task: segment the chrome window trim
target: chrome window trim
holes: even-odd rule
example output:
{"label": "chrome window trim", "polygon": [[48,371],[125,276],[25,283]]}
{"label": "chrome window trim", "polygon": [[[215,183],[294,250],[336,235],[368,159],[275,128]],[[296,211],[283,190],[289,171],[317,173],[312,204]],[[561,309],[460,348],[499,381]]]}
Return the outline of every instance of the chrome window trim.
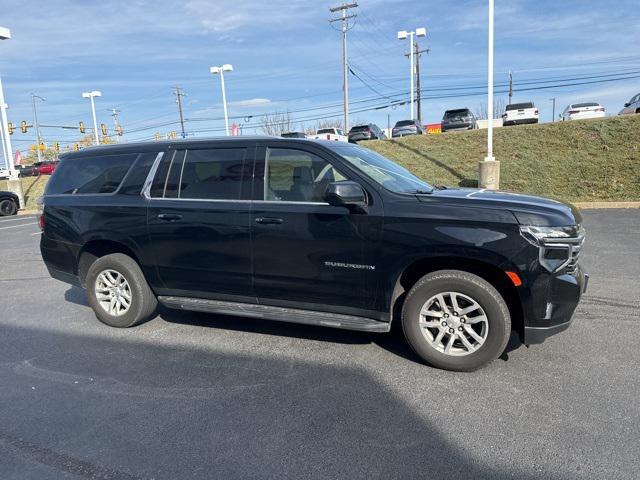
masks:
{"label": "chrome window trim", "polygon": [[145,180],[141,194],[145,198],[149,200],[151,199],[150,192],[151,186],[159,165],[163,157],[165,152],[161,150],[157,155]]}

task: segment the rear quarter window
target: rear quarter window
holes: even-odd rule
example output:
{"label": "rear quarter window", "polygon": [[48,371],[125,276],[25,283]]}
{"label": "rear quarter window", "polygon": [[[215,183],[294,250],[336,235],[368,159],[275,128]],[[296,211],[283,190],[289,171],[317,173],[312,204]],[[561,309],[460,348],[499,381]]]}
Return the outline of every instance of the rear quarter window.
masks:
{"label": "rear quarter window", "polygon": [[99,156],[71,158],[62,160],[56,169],[45,190],[45,195],[78,194],[107,194],[114,193],[139,155],[138,153],[127,153],[125,154],[103,155]]}

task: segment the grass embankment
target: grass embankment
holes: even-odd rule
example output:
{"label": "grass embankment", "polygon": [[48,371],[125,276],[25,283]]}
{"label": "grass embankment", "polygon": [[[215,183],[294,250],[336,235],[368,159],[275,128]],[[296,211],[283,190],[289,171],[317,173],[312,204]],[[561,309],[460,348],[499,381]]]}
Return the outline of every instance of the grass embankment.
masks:
{"label": "grass embankment", "polygon": [[[49,175],[44,175],[42,176],[37,176],[21,178],[23,192],[25,199],[25,208],[28,210],[33,210],[37,209],[36,201],[41,196],[42,196],[47,182],[50,177]],[[7,190],[7,184],[6,180],[0,180],[0,190]]]}
{"label": "grass embankment", "polygon": [[[640,115],[600,119],[498,128],[494,130],[494,155],[501,163],[500,189],[548,196],[568,201],[640,201]],[[486,156],[486,129],[435,135],[412,136],[394,140],[365,142],[363,146],[373,149],[401,164],[432,184],[454,186],[477,186],[478,162]]]}

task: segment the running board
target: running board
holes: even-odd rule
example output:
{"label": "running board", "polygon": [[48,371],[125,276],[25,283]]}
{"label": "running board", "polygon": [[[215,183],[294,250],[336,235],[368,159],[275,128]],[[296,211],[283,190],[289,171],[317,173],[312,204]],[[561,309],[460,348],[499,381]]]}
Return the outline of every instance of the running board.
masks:
{"label": "running board", "polygon": [[272,306],[193,298],[185,297],[159,296],[158,301],[169,308],[239,316],[243,316],[295,323],[330,327],[342,329],[372,332],[390,332],[390,323],[363,317],[332,313]]}

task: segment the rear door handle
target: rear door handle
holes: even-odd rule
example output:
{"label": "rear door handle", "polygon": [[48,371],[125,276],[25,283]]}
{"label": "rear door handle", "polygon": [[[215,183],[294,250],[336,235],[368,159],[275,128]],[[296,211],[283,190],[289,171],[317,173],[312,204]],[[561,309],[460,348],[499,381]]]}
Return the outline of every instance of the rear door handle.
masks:
{"label": "rear door handle", "polygon": [[259,217],[255,219],[255,222],[261,224],[282,224],[284,220],[281,218],[263,217]]}
{"label": "rear door handle", "polygon": [[170,214],[162,213],[157,215],[157,218],[161,220],[170,221],[175,221],[180,220],[182,219],[182,215],[178,214]]}

